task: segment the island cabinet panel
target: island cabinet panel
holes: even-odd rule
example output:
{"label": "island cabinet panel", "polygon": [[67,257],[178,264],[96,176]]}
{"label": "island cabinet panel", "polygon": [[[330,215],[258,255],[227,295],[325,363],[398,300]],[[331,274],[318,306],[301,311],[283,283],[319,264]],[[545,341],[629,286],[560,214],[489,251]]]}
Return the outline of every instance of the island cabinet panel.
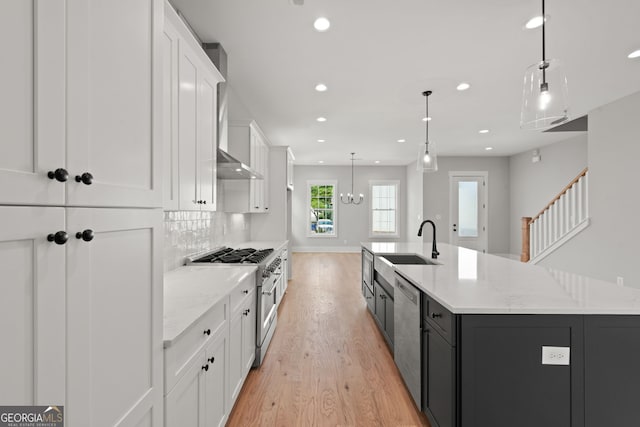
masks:
{"label": "island cabinet panel", "polygon": [[[584,358],[583,316],[566,315],[463,315],[461,319],[461,425],[468,427],[540,427],[570,427],[584,426],[584,384],[583,380]],[[570,347],[570,365],[542,365],[542,346]]]}
{"label": "island cabinet panel", "polygon": [[624,427],[640,424],[640,316],[595,316],[585,316],[585,427]]}

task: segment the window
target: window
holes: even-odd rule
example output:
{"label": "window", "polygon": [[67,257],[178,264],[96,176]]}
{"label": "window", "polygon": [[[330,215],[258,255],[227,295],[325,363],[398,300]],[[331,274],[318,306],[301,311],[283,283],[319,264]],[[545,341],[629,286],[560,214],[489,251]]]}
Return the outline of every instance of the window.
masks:
{"label": "window", "polygon": [[399,237],[398,226],[398,213],[399,181],[370,181],[370,204],[371,208],[370,225],[370,237]]}
{"label": "window", "polygon": [[307,231],[308,236],[315,237],[337,237],[337,225],[336,221],[337,217],[336,211],[335,198],[336,181],[308,181],[307,185],[308,189],[307,205],[309,208]]}

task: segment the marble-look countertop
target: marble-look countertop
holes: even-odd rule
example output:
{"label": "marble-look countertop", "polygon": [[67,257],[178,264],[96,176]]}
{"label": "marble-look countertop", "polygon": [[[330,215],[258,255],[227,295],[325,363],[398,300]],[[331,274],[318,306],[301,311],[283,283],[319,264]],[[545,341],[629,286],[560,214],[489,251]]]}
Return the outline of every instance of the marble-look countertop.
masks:
{"label": "marble-look countertop", "polygon": [[[420,289],[454,313],[487,314],[640,314],[640,289],[626,287],[596,279],[546,268],[443,243],[438,243],[439,256],[436,261],[440,265],[393,265],[394,269]],[[363,242],[362,246],[376,255],[393,254],[419,254],[427,258],[431,258],[431,243],[375,242]]]}
{"label": "marble-look countertop", "polygon": [[234,288],[250,275],[255,275],[257,267],[252,265],[244,266],[217,266],[213,268],[209,266],[186,266],[164,273],[164,320],[163,339],[165,348],[170,347],[173,342],[195,322],[197,321],[218,302],[228,296]]}

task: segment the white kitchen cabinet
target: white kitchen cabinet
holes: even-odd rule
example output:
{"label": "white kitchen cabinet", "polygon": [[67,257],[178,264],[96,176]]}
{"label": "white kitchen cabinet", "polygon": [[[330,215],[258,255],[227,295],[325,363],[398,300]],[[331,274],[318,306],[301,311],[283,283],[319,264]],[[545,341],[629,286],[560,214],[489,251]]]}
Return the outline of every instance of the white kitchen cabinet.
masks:
{"label": "white kitchen cabinet", "polygon": [[282,293],[283,297],[288,287],[289,275],[289,264],[290,262],[289,257],[289,253],[288,249],[284,249],[282,253],[283,267],[282,266],[283,284],[283,291]]}
{"label": "white kitchen cabinet", "polygon": [[217,92],[217,84],[224,80],[218,71],[171,6],[167,5],[165,14],[164,49],[166,58],[164,62],[164,97],[165,137],[164,142],[165,166],[172,168],[167,172],[172,175],[165,178],[165,183],[171,186],[165,189],[163,207],[167,209],[216,211],[216,182]]}
{"label": "white kitchen cabinet", "polygon": [[228,153],[263,176],[263,179],[240,180],[223,180],[225,200],[224,211],[229,212],[254,213],[268,213],[270,208],[269,180],[270,172],[270,146],[267,139],[255,121],[246,122],[238,121],[229,123]]}
{"label": "white kitchen cabinet", "polygon": [[[71,208],[66,210],[66,223],[70,238],[66,246],[67,254],[66,317],[67,398],[65,414],[70,425],[133,425],[150,413],[153,420],[162,420],[162,370],[162,211],[156,210]],[[89,242],[77,237],[76,232],[93,234]]]}
{"label": "white kitchen cabinet", "polygon": [[160,99],[152,95],[161,81],[152,78],[160,72],[160,34],[162,22],[162,1],[156,0],[131,2],[123,0],[75,0],[59,1],[37,0],[26,1],[12,0],[4,4],[0,24],[0,35],[3,51],[12,60],[3,65],[1,82],[3,96],[0,100],[0,127],[3,131],[3,141],[0,145],[0,199],[7,204],[30,204],[123,207],[161,207],[161,152],[154,147],[161,131]]}
{"label": "white kitchen cabinet", "polygon": [[230,408],[234,404],[242,388],[245,379],[255,360],[256,338],[256,290],[254,280],[248,280],[240,286],[240,292],[249,291],[237,304],[233,304],[233,293],[232,296],[232,305],[236,307],[231,316],[230,331],[229,339],[230,339],[229,373],[230,381],[229,396]]}
{"label": "white kitchen cabinet", "polygon": [[294,162],[295,158],[292,151],[290,147],[287,147],[287,162],[286,173],[287,179],[286,178],[287,185],[288,190],[294,190]]}
{"label": "white kitchen cabinet", "polygon": [[0,17],[0,47],[6,59],[0,68],[0,124],[3,139],[0,143],[0,200],[6,204],[16,204],[63,205],[65,200],[65,184],[47,178],[47,172],[66,167],[65,160],[65,92],[64,88],[65,72],[65,3],[60,1],[7,0],[3,2]]}
{"label": "white kitchen cabinet", "polygon": [[0,207],[0,257],[2,261],[0,265],[0,293],[0,340],[4,349],[0,366],[0,401],[4,405],[65,405],[65,246],[47,241],[47,235],[66,230],[64,208],[38,207]]}

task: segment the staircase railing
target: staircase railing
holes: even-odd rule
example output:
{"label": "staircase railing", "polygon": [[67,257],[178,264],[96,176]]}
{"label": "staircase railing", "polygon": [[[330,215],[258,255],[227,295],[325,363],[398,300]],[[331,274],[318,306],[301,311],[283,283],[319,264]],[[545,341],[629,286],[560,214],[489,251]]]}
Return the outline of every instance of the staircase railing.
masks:
{"label": "staircase railing", "polygon": [[534,217],[522,217],[522,246],[521,261],[536,263],[559,247],[572,237],[588,226],[589,222],[588,197],[588,168],[586,168],[577,176]]}

